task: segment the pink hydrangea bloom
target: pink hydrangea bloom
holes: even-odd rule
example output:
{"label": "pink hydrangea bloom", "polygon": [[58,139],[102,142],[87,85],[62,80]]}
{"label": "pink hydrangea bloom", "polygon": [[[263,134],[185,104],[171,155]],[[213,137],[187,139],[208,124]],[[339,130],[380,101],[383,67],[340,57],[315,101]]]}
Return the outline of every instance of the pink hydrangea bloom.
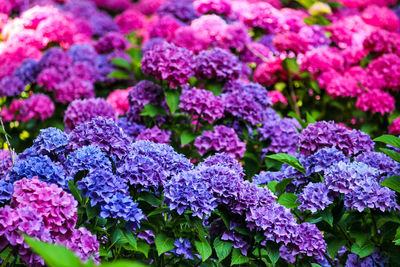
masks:
{"label": "pink hydrangea bloom", "polygon": [[76,99],[85,98],[91,98],[95,96],[93,84],[87,81],[80,79],[76,77],[72,76],[67,80],[55,85],[54,99],[58,102],[63,103],[67,103],[72,101]]}
{"label": "pink hydrangea bloom", "polygon": [[332,79],[330,81],[326,86],[326,90],[329,95],[333,97],[354,97],[358,95],[362,92],[362,90],[358,85],[356,80],[352,77],[340,75],[336,76]]}
{"label": "pink hydrangea bloom", "polygon": [[227,26],[226,22],[220,17],[216,15],[204,15],[199,18],[192,21],[191,26],[190,26],[194,32],[195,32],[199,39],[202,39],[205,43],[210,44],[217,43],[217,36],[221,34],[225,29]]}
{"label": "pink hydrangea bloom", "polygon": [[356,104],[357,108],[363,111],[370,111],[373,113],[380,113],[382,116],[386,113],[392,113],[395,108],[395,101],[393,97],[389,93],[382,91],[378,89],[373,89],[363,93],[358,96]]}
{"label": "pink hydrangea bloom", "polygon": [[181,26],[179,21],[176,19],[172,17],[168,16],[164,16],[162,17],[158,17],[151,27],[150,30],[150,37],[159,37],[164,38],[169,41],[173,38],[176,30]]}
{"label": "pink hydrangea bloom", "polygon": [[286,105],[288,104],[287,101],[286,97],[279,91],[278,90],[275,90],[268,92],[268,97],[270,97],[272,105],[278,102],[280,102]]}
{"label": "pink hydrangea bloom", "polygon": [[283,78],[286,77],[286,73],[283,68],[282,65],[282,60],[279,58],[273,58],[267,62],[264,62],[257,66],[257,68],[255,69],[253,78],[255,82],[268,86],[271,86]]}
{"label": "pink hydrangea bloom", "polygon": [[142,28],[146,22],[146,17],[141,13],[134,9],[130,9],[126,10],[122,13],[116,16],[115,19],[116,24],[119,26],[121,33],[125,34]]}
{"label": "pink hydrangea bloom", "polygon": [[379,88],[384,88],[391,89],[398,92],[400,85],[400,57],[395,54],[385,54],[380,57],[374,60],[368,65],[367,70],[368,74],[373,77],[374,81],[379,82]]}
{"label": "pink hydrangea bloom", "polygon": [[304,53],[308,50],[309,44],[308,42],[297,33],[293,32],[283,32],[285,33],[280,33],[276,34],[273,40],[274,47],[279,51],[283,52],[288,50],[292,51],[296,53]]}
{"label": "pink hydrangea bloom", "polygon": [[199,14],[214,13],[225,15],[229,15],[231,11],[231,6],[229,1],[225,0],[193,0],[193,5],[197,13]]}
{"label": "pink hydrangea bloom", "polygon": [[279,12],[274,16],[277,16],[279,22],[277,26],[278,27],[277,32],[283,32],[288,31],[299,32],[301,28],[305,27],[304,19],[309,15],[303,10],[288,8],[284,8],[279,10]]}
{"label": "pink hydrangea bloom", "polygon": [[13,99],[13,100],[8,108],[4,106],[1,110],[0,115],[2,119],[4,122],[8,122],[14,120],[16,112],[19,111],[22,105],[23,100],[19,99]]}
{"label": "pink hydrangea bloom", "polygon": [[179,28],[175,31],[173,39],[170,41],[174,44],[179,47],[183,47],[195,53],[197,53],[208,48],[209,44],[210,44],[209,41],[203,39],[199,36],[195,30],[194,30],[189,26],[184,26]]}
{"label": "pink hydrangea bloom", "polygon": [[40,181],[36,176],[31,179],[25,178],[14,183],[14,188],[11,203],[12,206],[17,209],[27,207],[34,209],[36,213],[42,216],[45,225],[53,237],[60,236],[67,238],[71,235],[75,226],[77,218],[77,202],[72,195],[66,192],[55,184],[50,185],[44,182]]}
{"label": "pink hydrangea bloom", "polygon": [[366,50],[379,53],[395,53],[399,55],[400,53],[400,34],[396,32],[390,32],[383,29],[376,29],[375,31],[371,32],[365,40],[364,39],[363,45]]}
{"label": "pink hydrangea bloom", "polygon": [[340,0],[339,2],[343,4],[345,6],[349,8],[364,8],[369,6],[370,5],[374,5],[385,6],[392,5],[396,3],[396,0]]}
{"label": "pink hydrangea bloom", "polygon": [[301,59],[300,66],[302,71],[308,71],[313,74],[317,74],[321,72],[333,70],[342,71],[344,64],[344,59],[342,55],[338,49],[327,47],[318,48],[308,51]]}
{"label": "pink hydrangea bloom", "polygon": [[138,3],[134,4],[133,8],[137,10],[146,15],[150,15],[156,12],[157,10],[166,0],[140,0]]}
{"label": "pink hydrangea bloom", "polygon": [[399,117],[395,119],[389,127],[389,134],[396,135],[400,135],[400,117]]}
{"label": "pink hydrangea bloom", "polygon": [[363,11],[361,16],[364,21],[369,24],[375,26],[391,31],[398,31],[399,29],[400,24],[399,19],[395,13],[393,11],[386,7],[379,7],[375,5],[370,5],[372,6],[369,6]]}
{"label": "pink hydrangea bloom", "polygon": [[51,68],[47,68],[41,71],[37,78],[37,83],[44,88],[45,91],[52,91],[54,90],[56,85],[62,82],[64,79],[63,75],[56,69],[56,68],[52,67]]}
{"label": "pink hydrangea bloom", "polygon": [[264,2],[260,2],[256,3],[251,3],[244,9],[238,10],[241,21],[246,25],[250,27],[259,27],[265,29],[267,33],[275,32],[278,27],[279,21],[279,11],[268,3]]}
{"label": "pink hydrangea bloom", "polygon": [[119,90],[115,90],[107,97],[107,101],[113,108],[116,113],[121,116],[126,114],[125,113],[129,110],[129,103],[128,99],[129,91],[132,89],[130,88],[124,90],[120,89]]}
{"label": "pink hydrangea bloom", "polygon": [[170,141],[171,132],[167,130],[164,130],[160,129],[156,126],[152,127],[154,128],[150,128],[143,131],[137,136],[136,141],[143,140],[148,140],[157,143],[161,143],[168,144]]}
{"label": "pink hydrangea bloom", "polygon": [[224,28],[220,35],[217,35],[217,40],[219,44],[223,47],[228,48],[233,48],[240,52],[244,50],[247,44],[251,42],[251,37],[248,31],[247,27],[245,27],[242,23],[237,22],[230,24]]}
{"label": "pink hydrangea bloom", "polygon": [[40,94],[34,94],[27,99],[22,102],[19,113],[16,119],[25,122],[32,119],[39,119],[43,120],[49,118],[53,115],[55,108],[53,101],[46,95],[38,93]]}

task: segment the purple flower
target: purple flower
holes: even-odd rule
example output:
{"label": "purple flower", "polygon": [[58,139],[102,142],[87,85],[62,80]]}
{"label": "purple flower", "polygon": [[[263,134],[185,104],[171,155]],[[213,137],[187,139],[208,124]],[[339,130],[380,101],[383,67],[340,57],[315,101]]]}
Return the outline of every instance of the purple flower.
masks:
{"label": "purple flower", "polygon": [[388,259],[385,254],[377,249],[375,249],[375,251],[367,257],[361,258],[357,255],[352,253],[349,254],[347,260],[345,264],[345,267],[356,267],[363,266],[367,267],[380,266],[386,266],[384,267],[390,266],[389,263]]}
{"label": "purple flower", "polygon": [[[13,165],[12,155],[9,149],[0,149],[0,177],[5,177],[5,176],[8,171]],[[13,156],[16,157],[15,153]]]}
{"label": "purple flower", "polygon": [[71,177],[73,177],[80,171],[88,171],[89,173],[97,170],[112,171],[112,166],[111,161],[107,158],[106,154],[102,152],[100,148],[94,146],[88,145],[90,146],[84,146],[70,153],[64,163],[66,169]]}
{"label": "purple flower", "polygon": [[72,65],[73,61],[72,57],[66,52],[64,52],[61,48],[55,47],[54,47],[47,50],[44,53],[42,57],[39,62],[39,66],[41,70],[42,70],[53,67],[59,71],[61,73],[65,72],[68,68]]}
{"label": "purple flower", "polygon": [[22,63],[14,72],[14,76],[18,78],[25,85],[32,83],[35,81],[39,73],[39,62],[33,59],[25,59]]}
{"label": "purple flower", "polygon": [[173,17],[185,23],[188,23],[197,17],[196,16],[195,11],[192,3],[193,2],[184,0],[185,1],[181,1],[167,0],[169,1],[165,1],[158,9],[157,12],[160,16],[164,16],[168,15]]}
{"label": "purple flower", "polygon": [[232,242],[232,247],[234,248],[238,248],[240,249],[242,254],[245,255],[247,255],[247,250],[249,249],[250,245],[245,239],[245,236],[238,233],[234,231],[224,231],[221,237],[221,240],[230,241]]}
{"label": "purple flower", "polygon": [[336,163],[342,161],[346,163],[350,163],[350,159],[345,156],[342,151],[340,151],[333,147],[326,147],[328,148],[323,148],[319,150],[315,153],[305,158],[304,162],[301,162],[306,170],[307,174],[310,175],[313,173],[319,173],[323,172],[331,166]]}
{"label": "purple flower", "polygon": [[126,39],[121,33],[117,32],[109,32],[100,38],[97,42],[95,46],[96,49],[98,53],[104,54],[105,53],[109,53],[115,50],[123,50],[127,49],[128,45],[128,41]]}
{"label": "purple flower", "polygon": [[301,205],[297,208],[302,211],[307,210],[311,211],[312,214],[319,210],[323,210],[329,205],[333,202],[333,198],[328,189],[324,183],[310,183],[304,187],[302,192],[298,196],[298,201]]}
{"label": "purple flower", "polygon": [[68,52],[71,56],[74,62],[86,62],[94,66],[96,61],[97,53],[93,46],[89,44],[74,44],[69,48]]}
{"label": "purple flower", "polygon": [[9,183],[4,180],[0,180],[0,204],[2,204],[10,200],[13,190],[13,184],[11,183]]}
{"label": "purple flower", "polygon": [[8,96],[10,97],[20,95],[24,90],[25,89],[23,81],[22,81],[16,76],[6,76],[1,80],[0,85],[0,97],[4,97]]}
{"label": "purple flower", "polygon": [[167,144],[170,142],[171,132],[168,130],[162,130],[160,129],[156,126],[152,127],[154,128],[149,128],[143,131],[138,135],[136,139],[137,141],[142,140],[148,140],[157,143],[162,143]]}
{"label": "purple flower", "polygon": [[137,136],[143,131],[147,128],[143,125],[133,122],[129,121],[126,117],[120,117],[117,122],[118,126],[123,129],[124,133],[128,135],[132,140],[133,141],[135,141]]}
{"label": "purple flower", "polygon": [[193,74],[193,56],[191,52],[185,48],[181,48],[163,41],[154,45],[144,53],[142,61],[142,70],[144,74],[154,76],[158,80],[166,80],[174,87],[185,84]]}
{"label": "purple flower", "polygon": [[194,68],[195,74],[198,79],[208,80],[209,79],[215,79],[218,81],[230,80],[238,78],[241,72],[241,67],[238,58],[231,53],[223,49],[219,48],[213,48],[215,49],[201,51],[195,58],[194,64]]}
{"label": "purple flower", "polygon": [[94,87],[92,83],[86,80],[84,80],[75,76],[71,76],[68,80],[59,83],[54,86],[55,91],[54,94],[54,99],[58,102],[65,104],[72,101],[76,99],[85,98],[91,98],[95,96]]}
{"label": "purple flower", "polygon": [[108,82],[113,81],[113,79],[107,77],[109,73],[110,73],[115,70],[114,66],[113,65],[110,61],[107,54],[103,54],[105,55],[98,55],[96,58],[95,65],[98,71],[99,76],[98,77],[98,81],[103,82]]}
{"label": "purple flower", "polygon": [[118,26],[113,19],[108,13],[99,11],[92,15],[89,20],[92,27],[93,33],[94,35],[99,36],[103,36],[108,33],[111,32],[115,32],[119,31],[119,27]]}
{"label": "purple flower", "polygon": [[97,117],[88,122],[81,124],[74,129],[70,134],[70,138],[69,149],[75,150],[84,146],[92,145],[97,146],[105,153],[110,156],[118,160],[122,159],[126,155],[129,153],[131,141],[129,137],[124,133],[122,129],[117,126],[115,122],[111,119],[107,119],[102,117]]}
{"label": "purple flower", "polygon": [[345,154],[347,156],[354,156],[361,152],[369,151],[373,151],[375,145],[368,135],[358,130],[349,130],[346,128],[338,125],[331,121],[329,122],[321,121],[313,124],[309,124],[306,129],[304,129],[300,135],[299,144],[299,152],[304,155],[308,156],[314,153],[318,150],[325,147],[334,147]]}
{"label": "purple flower", "polygon": [[174,244],[175,248],[171,251],[177,256],[183,255],[185,259],[189,259],[193,260],[194,259],[191,250],[192,247],[190,242],[189,239],[186,239],[180,238],[176,240],[175,240]]}
{"label": "purple flower", "polygon": [[69,104],[64,116],[64,123],[66,128],[65,132],[69,132],[82,123],[87,122],[94,118],[98,117],[102,117],[115,120],[117,115],[111,105],[103,98],[91,98],[93,99],[75,100]]}
{"label": "purple flower", "polygon": [[[400,163],[399,163],[395,161],[387,155],[383,153],[377,152],[364,152],[353,159],[358,162],[362,162],[368,165],[381,171],[382,173],[382,178],[388,177],[389,176],[393,176],[399,173],[400,173]],[[379,182],[383,182],[383,179],[380,179]]]}
{"label": "purple flower", "polygon": [[221,165],[228,168],[232,170],[239,176],[242,178],[245,176],[244,171],[242,167],[237,160],[226,153],[217,153],[217,154],[207,157],[204,161],[199,164],[199,167],[204,166],[209,167],[217,165],[217,166]]}
{"label": "purple flower", "polygon": [[191,89],[183,92],[180,97],[180,101],[179,107],[183,109],[184,112],[188,114],[193,118],[200,118],[211,123],[216,120],[222,118],[224,114],[224,110],[223,103],[220,97],[216,96],[210,91],[202,89]]}
{"label": "purple flower", "polygon": [[154,244],[155,236],[153,232],[154,231],[149,230],[145,230],[145,231],[139,233],[137,237],[141,239],[143,239],[149,244]]}
{"label": "purple flower", "polygon": [[41,129],[39,134],[33,142],[32,148],[35,150],[38,155],[46,155],[53,159],[61,157],[63,153],[67,152],[66,148],[68,143],[68,135],[62,131],[54,127],[50,127],[45,129]]}
{"label": "purple flower", "polygon": [[208,152],[214,151],[219,153],[224,152],[233,157],[238,158],[242,158],[244,154],[246,147],[246,143],[241,141],[233,129],[227,127],[222,125],[218,125],[220,126],[215,126],[213,131],[204,131],[202,135],[196,138],[194,144],[199,154],[203,155]]}
{"label": "purple flower", "polygon": [[231,208],[232,212],[239,214],[246,213],[251,209],[259,206],[261,207],[268,206],[272,203],[276,203],[275,201],[275,197],[269,189],[260,187],[247,181],[240,182],[239,188],[237,192],[237,197],[236,201],[231,204]]}

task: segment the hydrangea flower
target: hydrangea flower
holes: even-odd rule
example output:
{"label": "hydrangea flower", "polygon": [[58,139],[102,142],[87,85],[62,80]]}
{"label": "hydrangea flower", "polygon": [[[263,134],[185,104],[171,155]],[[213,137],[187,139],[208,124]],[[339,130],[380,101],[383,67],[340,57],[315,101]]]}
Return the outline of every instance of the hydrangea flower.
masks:
{"label": "hydrangea flower", "polygon": [[331,166],[336,163],[341,161],[346,163],[350,163],[350,159],[344,155],[342,151],[340,151],[333,147],[327,147],[319,150],[315,153],[305,158],[305,159],[302,163],[308,175],[315,173],[321,173],[328,169]]}
{"label": "hydrangea flower", "polygon": [[129,109],[129,104],[128,97],[130,89],[129,87],[128,89],[124,90],[115,90],[112,92],[110,94],[107,98],[107,102],[111,105],[117,115],[123,116]]}
{"label": "hydrangea flower", "polygon": [[130,137],[132,141],[135,141],[137,136],[143,131],[147,128],[143,125],[139,124],[135,122],[132,122],[127,119],[127,117],[120,117],[117,122],[117,124],[124,132],[126,134]]}
{"label": "hydrangea flower", "polygon": [[216,120],[222,118],[224,114],[224,110],[223,103],[220,97],[216,96],[210,91],[202,89],[193,89],[188,90],[184,91],[180,97],[180,102],[179,107],[183,109],[184,112],[188,114],[194,118],[200,118],[207,121],[211,123]]}
{"label": "hydrangea flower", "polygon": [[393,135],[399,135],[400,133],[400,117],[398,118],[396,118],[389,127],[389,133]]}
{"label": "hydrangea flower", "polygon": [[56,47],[54,47],[47,50],[46,51],[43,55],[39,62],[39,66],[41,70],[47,69],[52,67],[56,69],[60,72],[64,72],[72,65],[73,61],[72,57],[66,52],[62,50],[63,49]]}
{"label": "hydrangea flower", "polygon": [[297,208],[302,211],[307,210],[311,211],[312,214],[319,210],[323,210],[329,205],[333,202],[333,198],[328,189],[324,183],[310,183],[304,187],[302,192],[299,195],[297,201],[301,205]]}
{"label": "hydrangea flower", "polygon": [[177,256],[183,255],[184,258],[193,260],[194,258],[192,253],[191,250],[192,247],[190,242],[189,239],[186,239],[180,238],[176,240],[175,240],[174,244],[175,248],[172,250],[172,254],[173,253]]}
{"label": "hydrangea flower", "polygon": [[97,52],[102,54],[107,53],[109,53],[115,50],[125,50],[128,46],[128,42],[124,36],[120,33],[118,32],[109,32],[100,38],[97,42],[95,46]]}
{"label": "hydrangea flower", "polygon": [[16,208],[21,208],[28,207],[34,209],[36,213],[41,216],[46,227],[50,232],[53,237],[61,235],[66,236],[70,235],[67,233],[72,233],[77,220],[77,202],[74,197],[61,189],[61,188],[54,184],[50,185],[44,182],[40,181],[36,176],[31,179],[25,178],[14,183],[14,189],[11,202],[12,206]]}
{"label": "hydrangea flower", "polygon": [[2,79],[0,83],[0,97],[4,97],[9,96],[9,97],[14,96],[21,94],[24,90],[24,83],[18,77],[14,76],[7,76]]}
{"label": "hydrangea flower", "polygon": [[121,33],[126,34],[132,31],[134,31],[140,29],[145,25],[146,21],[146,17],[140,12],[134,9],[128,9],[123,12],[115,17],[115,22],[118,26],[121,32]]}
{"label": "hydrangea flower", "polygon": [[157,13],[161,16],[171,16],[185,23],[188,23],[192,21],[192,20],[196,18],[195,10],[191,1],[179,1],[170,0],[166,1],[158,8]]}
{"label": "hydrangea flower", "polygon": [[165,42],[154,45],[144,53],[142,61],[142,70],[144,74],[154,76],[158,80],[166,80],[174,87],[185,84],[192,75],[193,73],[193,56],[191,52],[184,48],[176,47],[175,45]]}
{"label": "hydrangea flower", "polygon": [[374,89],[363,93],[358,96],[356,104],[357,108],[363,111],[370,111],[373,113],[379,113],[383,115],[387,113],[391,114],[395,109],[395,100],[389,93],[382,91],[378,89]]}
{"label": "hydrangea flower", "polygon": [[231,11],[231,6],[229,1],[223,0],[195,0],[194,2],[193,0],[193,5],[196,11],[196,13],[200,14],[213,13],[224,15],[228,15]]}
{"label": "hydrangea flower", "polygon": [[[362,162],[368,165],[381,171],[382,173],[382,178],[389,176],[393,176],[400,172],[400,163],[399,163],[395,161],[387,155],[383,153],[377,152],[364,152],[354,158],[354,161],[358,162]],[[380,183],[384,180],[379,180]]]}
{"label": "hydrangea flower", "polygon": [[0,149],[0,177],[1,177],[5,176],[8,171],[13,165],[13,157],[15,158],[16,154],[12,155],[10,150],[6,149]]}
{"label": "hydrangea flower", "polygon": [[39,62],[34,59],[27,59],[22,62],[22,63],[14,72],[14,76],[18,78],[25,85],[29,84],[35,81],[39,73]]}
{"label": "hydrangea flower", "polygon": [[209,167],[217,165],[221,165],[228,168],[232,170],[239,176],[242,178],[245,176],[244,171],[242,167],[238,161],[233,157],[229,155],[226,153],[217,153],[217,154],[207,157],[204,161],[199,164],[199,168],[201,166],[205,166]]}
{"label": "hydrangea flower", "polygon": [[68,106],[65,112],[64,119],[64,123],[66,128],[65,132],[69,132],[77,126],[94,118],[99,117],[103,117],[109,119],[116,119],[116,114],[114,110],[110,104],[106,100],[102,98],[91,98],[93,99],[76,100],[72,101]]}
{"label": "hydrangea flower", "polygon": [[54,87],[54,98],[57,102],[64,103],[64,104],[72,101],[76,99],[85,98],[91,98],[95,96],[93,84],[91,82],[82,79],[75,76],[72,76],[67,80],[57,84]]}
{"label": "hydrangea flower", "polygon": [[199,154],[203,155],[208,152],[213,151],[220,153],[224,152],[235,158],[239,158],[243,157],[246,147],[246,143],[241,141],[233,129],[227,127],[223,125],[218,125],[220,126],[215,126],[213,131],[204,131],[202,135],[196,138],[194,144]]}
{"label": "hydrangea flower", "polygon": [[170,142],[171,132],[168,130],[164,130],[160,129],[156,126],[152,127],[154,128],[149,128],[143,131],[138,135],[136,139],[137,141],[142,140],[148,140],[157,143],[162,143],[167,144]]}
{"label": "hydrangea flower", "polygon": [[39,134],[33,142],[32,148],[35,150],[38,155],[46,155],[52,158],[61,156],[60,154],[67,152],[66,148],[68,143],[68,135],[62,131],[54,127],[50,127],[45,129],[41,129]]}
{"label": "hydrangea flower", "polygon": [[74,44],[69,48],[68,53],[72,58],[74,62],[86,62],[92,65],[96,65],[95,64],[97,53],[93,46],[89,44]]}
{"label": "hydrangea flower", "polygon": [[24,122],[28,121],[32,119],[39,119],[44,120],[52,116],[55,110],[54,102],[46,95],[42,94],[32,94],[29,98],[24,100],[21,105],[17,119]]}
{"label": "hydrangea flower", "polygon": [[10,200],[13,192],[13,184],[5,181],[6,180],[0,180],[0,204],[2,204]]}

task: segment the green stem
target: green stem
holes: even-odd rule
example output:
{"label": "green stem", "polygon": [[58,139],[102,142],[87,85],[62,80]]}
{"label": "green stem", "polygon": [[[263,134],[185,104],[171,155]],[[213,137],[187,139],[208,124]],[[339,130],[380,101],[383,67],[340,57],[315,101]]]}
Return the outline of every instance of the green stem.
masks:
{"label": "green stem", "polygon": [[288,82],[289,88],[291,101],[292,105],[292,110],[293,108],[295,112],[298,117],[301,117],[300,110],[297,104],[295,91],[294,90],[293,82],[293,78],[291,73],[290,72],[288,78]]}

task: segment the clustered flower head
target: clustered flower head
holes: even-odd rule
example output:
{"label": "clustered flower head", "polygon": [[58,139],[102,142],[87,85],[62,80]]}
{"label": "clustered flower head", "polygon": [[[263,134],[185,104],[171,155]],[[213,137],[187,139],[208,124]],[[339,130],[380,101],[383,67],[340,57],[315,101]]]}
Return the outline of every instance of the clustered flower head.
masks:
{"label": "clustered flower head", "polygon": [[152,127],[154,128],[149,128],[141,132],[136,138],[137,141],[142,140],[148,140],[157,143],[162,143],[167,144],[170,142],[171,132],[168,130],[164,130],[160,129],[156,126]]}

